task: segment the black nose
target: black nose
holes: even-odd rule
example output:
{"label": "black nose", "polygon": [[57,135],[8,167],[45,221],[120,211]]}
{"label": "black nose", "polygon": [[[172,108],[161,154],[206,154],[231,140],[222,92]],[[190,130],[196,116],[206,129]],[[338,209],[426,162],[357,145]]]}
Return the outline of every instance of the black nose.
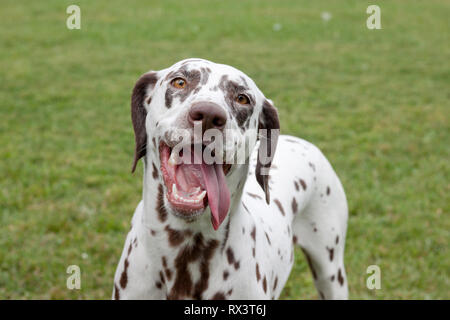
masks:
{"label": "black nose", "polygon": [[225,111],[218,105],[214,103],[210,102],[197,102],[191,106],[190,111],[189,109],[188,120],[193,126],[195,121],[202,121],[202,130],[203,132],[208,129],[213,129],[211,128],[222,130],[225,126],[227,119],[227,115]]}

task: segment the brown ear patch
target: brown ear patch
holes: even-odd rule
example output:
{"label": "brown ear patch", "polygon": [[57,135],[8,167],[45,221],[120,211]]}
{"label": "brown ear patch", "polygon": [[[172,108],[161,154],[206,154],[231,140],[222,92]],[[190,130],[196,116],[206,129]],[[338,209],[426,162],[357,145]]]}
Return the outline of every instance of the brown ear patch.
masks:
{"label": "brown ear patch", "polygon": [[150,72],[141,76],[136,83],[133,89],[131,99],[131,115],[135,137],[135,147],[134,160],[132,168],[132,172],[134,173],[138,160],[146,155],[147,139],[145,124],[147,113],[144,104],[145,99],[152,99],[148,95],[148,90],[154,87],[158,79],[156,72]]}
{"label": "brown ear patch", "polygon": [[270,204],[270,198],[268,182],[269,182],[269,170],[274,156],[280,130],[280,124],[277,110],[268,100],[264,100],[263,107],[260,116],[258,130],[258,135],[260,142],[258,153],[256,169],[255,170],[255,174],[257,181],[265,193],[266,203]]}

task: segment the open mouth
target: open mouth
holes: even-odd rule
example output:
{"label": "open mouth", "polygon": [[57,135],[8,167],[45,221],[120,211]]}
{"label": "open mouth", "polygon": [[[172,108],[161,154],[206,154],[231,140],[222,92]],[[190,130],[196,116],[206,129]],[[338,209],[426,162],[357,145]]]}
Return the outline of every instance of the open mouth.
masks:
{"label": "open mouth", "polygon": [[[211,222],[216,231],[225,218],[228,212],[230,204],[230,193],[225,178],[231,167],[231,164],[220,164],[216,163],[206,164],[203,158],[203,148],[196,148],[191,144],[190,156],[182,155],[183,149],[179,152],[174,150],[162,141],[159,146],[161,165],[161,169],[166,190],[166,195],[169,203],[173,210],[181,217],[190,218],[194,217],[202,212],[209,205],[211,212]],[[196,150],[201,149],[201,152]]]}

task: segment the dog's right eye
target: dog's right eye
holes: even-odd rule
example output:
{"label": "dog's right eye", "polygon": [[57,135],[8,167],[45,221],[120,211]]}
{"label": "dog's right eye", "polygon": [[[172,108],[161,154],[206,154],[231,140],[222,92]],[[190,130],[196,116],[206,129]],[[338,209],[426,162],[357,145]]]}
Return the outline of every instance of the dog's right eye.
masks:
{"label": "dog's right eye", "polygon": [[250,102],[249,98],[245,95],[244,94],[240,94],[236,97],[236,101],[241,104],[245,105],[250,103]]}
{"label": "dog's right eye", "polygon": [[171,81],[171,85],[176,88],[179,89],[183,89],[186,85],[186,81],[184,79],[180,78],[175,78],[175,79]]}

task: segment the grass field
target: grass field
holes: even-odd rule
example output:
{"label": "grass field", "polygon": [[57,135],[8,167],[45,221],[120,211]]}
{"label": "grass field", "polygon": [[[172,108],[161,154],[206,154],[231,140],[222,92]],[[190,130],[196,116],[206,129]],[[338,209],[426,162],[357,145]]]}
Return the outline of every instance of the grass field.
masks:
{"label": "grass field", "polygon": [[[141,197],[142,165],[134,176],[130,174],[134,142],[129,111],[130,92],[138,76],[149,69],[162,69],[183,58],[200,57],[235,66],[251,76],[266,95],[272,99],[279,110],[283,133],[299,136],[319,146],[332,163],[346,190],[350,213],[345,259],[351,299],[449,299],[450,275],[449,235],[450,191],[450,45],[449,26],[450,2],[442,0],[353,1],[165,1],[150,3],[146,1],[30,1],[2,0],[0,15],[0,215],[0,299],[110,299],[113,276],[134,209]],[[318,299],[305,260],[297,251],[295,266],[281,299]],[[82,274],[82,290],[66,289],[66,267],[73,264],[80,265]],[[74,2],[81,7],[81,30],[67,30],[66,25],[66,7]],[[379,264],[382,274],[382,289],[373,291],[366,288],[366,267]],[[381,6],[382,30],[368,30],[366,8],[375,2]],[[321,18],[324,11],[332,15],[328,22]]]}

